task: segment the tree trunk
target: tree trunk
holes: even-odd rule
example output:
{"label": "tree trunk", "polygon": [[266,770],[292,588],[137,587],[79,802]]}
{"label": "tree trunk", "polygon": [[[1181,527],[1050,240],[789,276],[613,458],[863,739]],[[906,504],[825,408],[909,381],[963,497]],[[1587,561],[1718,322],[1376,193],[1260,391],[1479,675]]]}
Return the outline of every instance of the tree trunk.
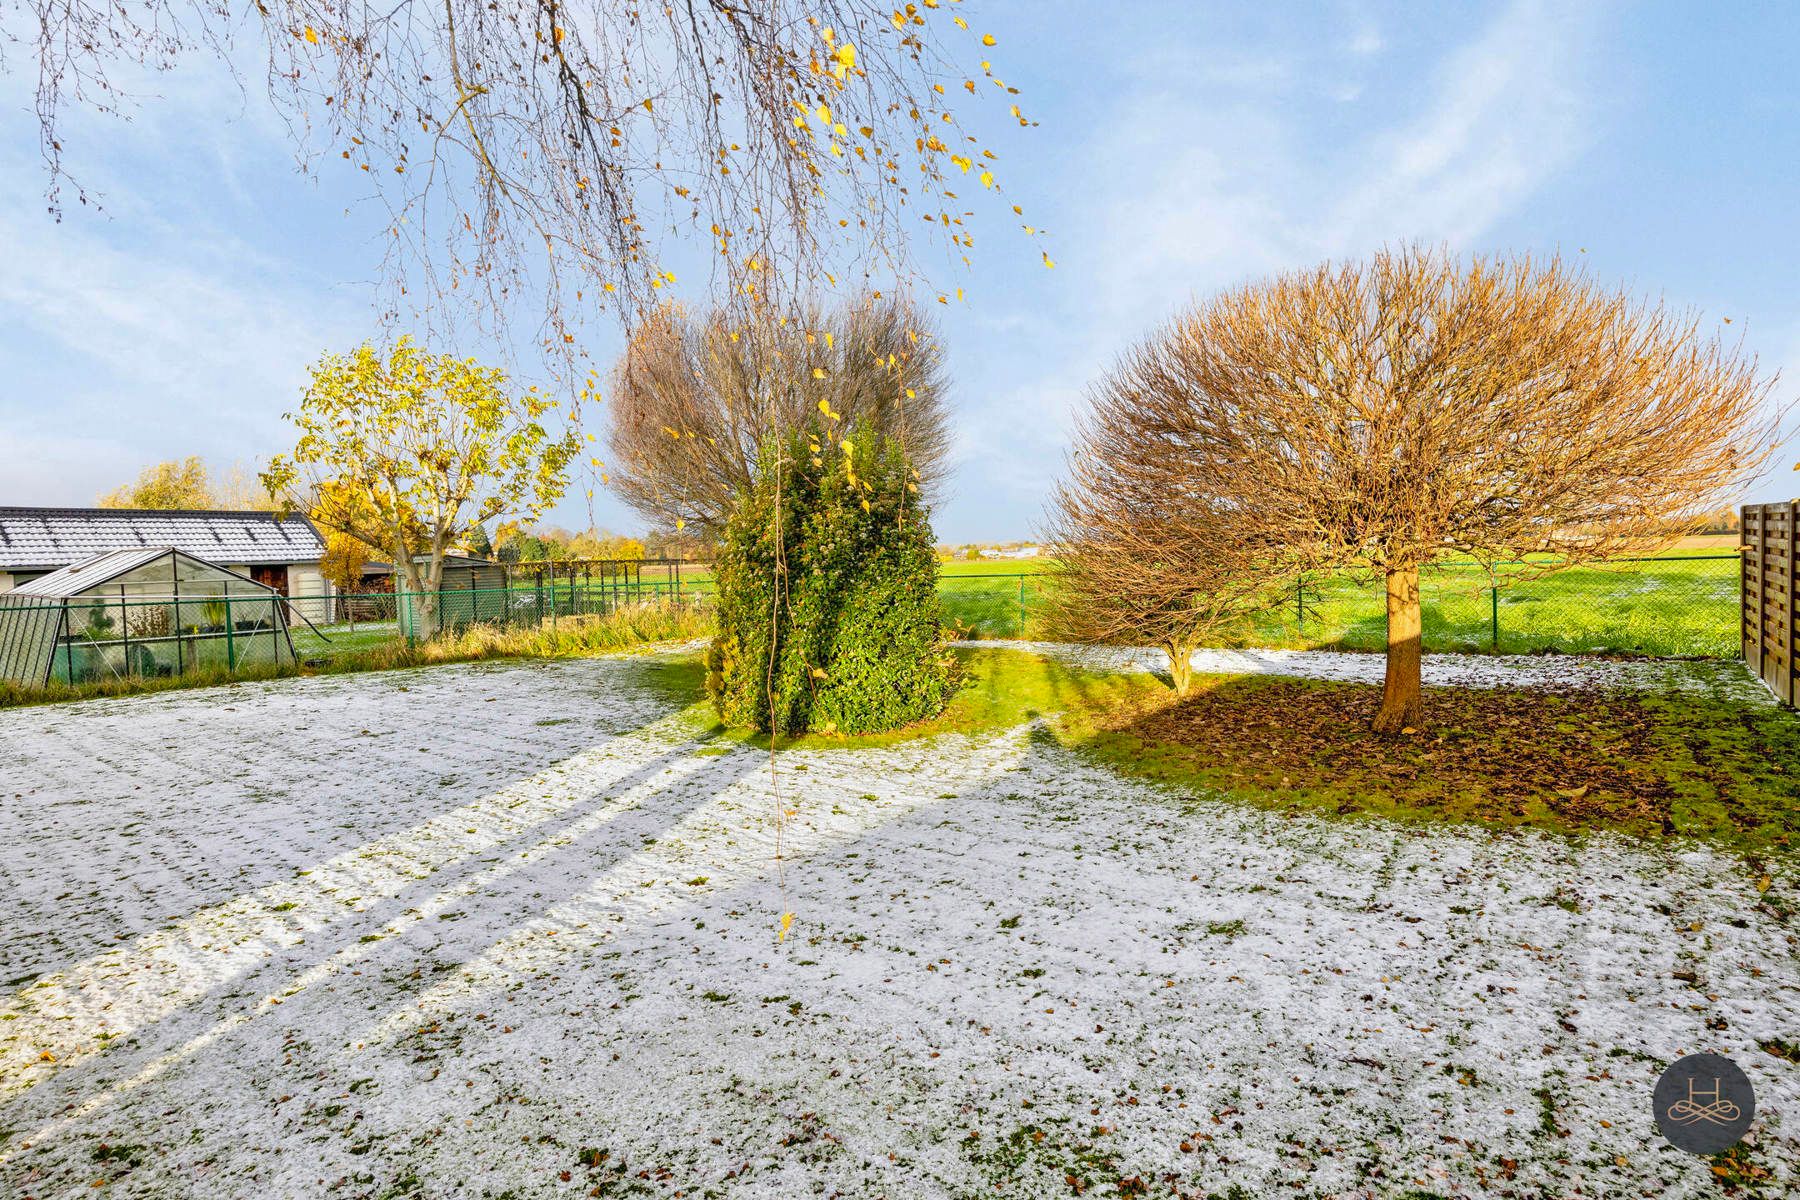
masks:
{"label": "tree trunk", "polygon": [[1169,658],[1171,683],[1177,698],[1185,698],[1191,689],[1192,677],[1192,656],[1194,647],[1180,640],[1172,639],[1164,643],[1163,647]]}
{"label": "tree trunk", "polygon": [[1390,735],[1422,724],[1423,716],[1421,685],[1421,617],[1418,569],[1416,565],[1389,570],[1386,577],[1387,621],[1388,645],[1382,701],[1373,721],[1373,730]]}
{"label": "tree trunk", "polygon": [[396,556],[396,566],[401,568],[396,574],[400,588],[408,595],[398,603],[406,605],[409,619],[408,634],[412,641],[427,641],[438,632],[438,622],[436,585],[428,578],[422,577],[409,552]]}

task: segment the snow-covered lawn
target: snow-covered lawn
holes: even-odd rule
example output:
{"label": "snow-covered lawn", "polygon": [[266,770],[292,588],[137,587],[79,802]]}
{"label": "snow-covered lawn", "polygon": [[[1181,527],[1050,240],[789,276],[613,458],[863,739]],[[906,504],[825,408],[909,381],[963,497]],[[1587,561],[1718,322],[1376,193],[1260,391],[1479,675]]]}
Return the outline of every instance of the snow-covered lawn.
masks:
{"label": "snow-covered lawn", "polygon": [[[880,749],[788,752],[773,796],[766,753],[706,740],[648,680],[653,659],[472,666],[302,680],[0,713],[0,1190],[9,1195],[300,1196],[947,1196],[1180,1195],[1685,1195],[1715,1190],[1707,1163],[1667,1148],[1652,1128],[1649,1091],[1663,1063],[1703,1048],[1733,1055],[1759,1091],[1753,1161],[1776,1174],[1769,1191],[1800,1186],[1800,1067],[1757,1049],[1770,1038],[1800,1043],[1800,946],[1788,910],[1800,885],[1792,862],[1774,863],[1766,896],[1744,863],[1705,850],[1298,818],[1162,793],[1089,766],[1030,730]],[[774,816],[796,808],[776,871]],[[783,910],[798,914],[785,944],[774,937]]]}

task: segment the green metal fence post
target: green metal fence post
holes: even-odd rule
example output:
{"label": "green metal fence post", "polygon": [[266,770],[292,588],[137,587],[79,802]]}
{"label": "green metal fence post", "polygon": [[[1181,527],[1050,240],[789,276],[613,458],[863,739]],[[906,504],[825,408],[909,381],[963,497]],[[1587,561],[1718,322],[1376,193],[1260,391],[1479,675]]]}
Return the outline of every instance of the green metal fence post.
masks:
{"label": "green metal fence post", "polygon": [[173,630],[175,638],[177,661],[177,675],[182,675],[186,673],[179,587],[179,572],[171,555],[171,561],[173,604]]}
{"label": "green metal fence post", "polygon": [[1498,613],[1498,593],[1497,584],[1491,584],[1490,588],[1491,606],[1491,639],[1492,649],[1497,652],[1499,648],[1500,640]]}
{"label": "green metal fence post", "polygon": [[234,629],[230,593],[228,588],[224,596],[225,610],[225,621],[228,658],[228,669],[235,670],[235,652]]}
{"label": "green metal fence post", "polygon": [[1022,639],[1025,635],[1026,617],[1025,579],[1022,574],[1019,579],[1019,635]]}

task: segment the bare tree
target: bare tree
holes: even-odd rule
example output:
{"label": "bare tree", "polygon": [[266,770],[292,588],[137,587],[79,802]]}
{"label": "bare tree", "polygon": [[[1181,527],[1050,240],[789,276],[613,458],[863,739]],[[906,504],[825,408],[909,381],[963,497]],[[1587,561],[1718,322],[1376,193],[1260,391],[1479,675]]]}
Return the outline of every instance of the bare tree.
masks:
{"label": "bare tree", "polygon": [[[1698,319],[1607,289],[1554,258],[1458,259],[1438,251],[1403,249],[1379,253],[1367,264],[1332,264],[1235,289],[1189,311],[1128,354],[1093,393],[1092,425],[1113,430],[1144,459],[1170,463],[1168,484],[1187,505],[1229,514],[1238,536],[1263,549],[1255,568],[1272,579],[1303,570],[1366,569],[1386,581],[1388,670],[1374,729],[1396,732],[1422,722],[1419,567],[1448,555],[1492,565],[1538,555],[1560,566],[1666,546],[1755,477],[1776,445],[1779,415],[1753,358],[1700,333]],[[1079,486],[1103,490],[1112,485],[1099,474]]]}
{"label": "bare tree", "polygon": [[132,6],[89,0],[22,0],[23,21],[0,33],[37,66],[37,104],[52,212],[61,217],[65,184],[91,199],[66,173],[63,115],[73,105],[116,114],[133,108],[132,76],[199,58],[265,62],[267,87],[310,170],[337,163],[362,173],[389,219],[385,271],[394,312],[471,313],[493,327],[505,326],[542,296],[541,341],[553,360],[576,368],[583,315],[610,308],[630,322],[674,280],[665,240],[689,238],[711,250],[724,295],[761,313],[787,314],[816,279],[903,276],[908,264],[905,230],[921,219],[959,256],[973,247],[973,214],[955,189],[996,190],[996,154],[953,113],[986,94],[1011,111],[997,119],[1031,125],[987,60],[994,40],[933,3],[895,6],[870,0],[685,0],[675,3],[447,0],[362,7],[319,0],[147,0]]}
{"label": "bare tree", "polygon": [[813,307],[798,321],[749,331],[722,310],[693,321],[671,306],[658,309],[637,329],[613,373],[609,399],[610,483],[627,502],[656,526],[669,530],[691,526],[705,535],[721,532],[738,498],[750,485],[760,446],[770,431],[795,428],[823,414],[900,440],[930,500],[942,481],[951,447],[941,347],[933,324],[902,299],[865,296],[826,314]]}
{"label": "bare tree", "polygon": [[1054,491],[1045,535],[1055,559],[1049,575],[1049,623],[1058,636],[1086,642],[1148,644],[1161,648],[1169,657],[1171,682],[1177,696],[1186,697],[1192,686],[1192,654],[1228,626],[1280,602],[1280,581],[1266,569],[1274,556],[1256,541],[1256,531],[1203,496],[1189,496],[1179,485],[1177,464],[1145,450],[1132,427],[1107,421],[1103,412],[1082,422],[1066,479]]}

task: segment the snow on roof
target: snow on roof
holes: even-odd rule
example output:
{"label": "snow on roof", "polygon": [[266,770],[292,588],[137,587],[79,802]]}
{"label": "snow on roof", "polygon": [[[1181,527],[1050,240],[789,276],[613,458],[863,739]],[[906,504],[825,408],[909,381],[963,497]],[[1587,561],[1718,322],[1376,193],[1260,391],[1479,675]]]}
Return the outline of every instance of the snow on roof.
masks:
{"label": "snow on roof", "polygon": [[205,562],[174,547],[163,546],[131,550],[117,550],[104,553],[24,583],[13,590],[9,595],[56,599],[65,599],[81,595],[96,587],[165,556],[177,556],[195,567],[257,587],[264,587],[215,564]]}
{"label": "snow on roof", "polygon": [[110,551],[173,548],[205,561],[249,565],[317,562],[324,554],[324,541],[305,516],[267,511],[210,511],[0,507],[0,570],[50,570],[81,562]]}

